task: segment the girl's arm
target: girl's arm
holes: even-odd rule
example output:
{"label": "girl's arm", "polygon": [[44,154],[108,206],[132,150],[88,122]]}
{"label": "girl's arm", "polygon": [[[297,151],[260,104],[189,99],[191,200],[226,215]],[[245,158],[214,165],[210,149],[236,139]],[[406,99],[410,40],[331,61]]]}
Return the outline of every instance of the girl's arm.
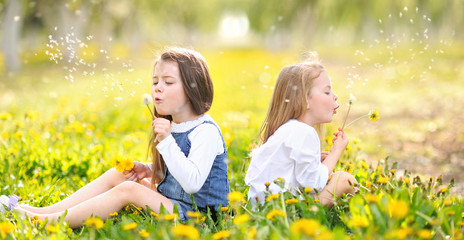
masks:
{"label": "girl's arm", "polygon": [[348,139],[345,133],[341,131],[338,131],[340,132],[334,134],[335,136],[333,145],[330,152],[325,159],[322,164],[324,164],[328,169],[330,174],[334,170],[335,166],[346,147],[348,143]]}
{"label": "girl's arm", "polygon": [[216,156],[224,151],[222,139],[219,131],[213,124],[202,124],[189,134],[189,138],[191,142],[190,154],[186,157],[179,147],[171,134],[158,143],[157,148],[161,154],[170,172],[183,188],[185,192],[192,194],[200,190],[209,174]]}

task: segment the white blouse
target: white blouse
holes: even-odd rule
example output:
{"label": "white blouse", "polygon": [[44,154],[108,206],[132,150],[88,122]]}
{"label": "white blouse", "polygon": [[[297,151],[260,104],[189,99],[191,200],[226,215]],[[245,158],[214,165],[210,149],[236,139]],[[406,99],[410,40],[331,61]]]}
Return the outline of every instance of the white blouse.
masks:
{"label": "white blouse", "polygon": [[[183,188],[186,193],[193,194],[200,190],[209,174],[216,156],[224,152],[222,136],[218,128],[211,124],[200,124],[206,121],[210,121],[217,125],[214,121],[208,114],[204,114],[199,118],[195,120],[176,124],[177,123],[171,122],[171,133],[184,132],[196,127],[188,136],[191,143],[190,153],[187,158],[176,143],[174,137],[170,135],[157,144],[156,148],[162,156],[170,172]],[[148,166],[152,168],[151,162]]]}
{"label": "white blouse", "polygon": [[[292,119],[281,125],[271,137],[263,145],[252,151],[252,158],[245,179],[245,183],[249,186],[248,197],[254,205],[257,198],[262,205],[264,203],[266,187],[264,183],[270,183],[269,189],[271,193],[275,193],[289,190],[296,195],[296,188],[305,187],[310,187],[321,191],[325,186],[328,180],[329,174],[328,169],[325,165],[321,163],[321,147],[317,132],[314,128],[302,122]],[[272,182],[278,178],[286,179],[284,189]]]}

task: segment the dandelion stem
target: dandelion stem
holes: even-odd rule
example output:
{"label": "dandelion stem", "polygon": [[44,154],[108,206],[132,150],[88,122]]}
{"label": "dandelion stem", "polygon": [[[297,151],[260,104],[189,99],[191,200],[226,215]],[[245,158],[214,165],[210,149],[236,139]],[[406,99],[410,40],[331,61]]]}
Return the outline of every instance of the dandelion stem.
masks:
{"label": "dandelion stem", "polygon": [[342,132],[344,128],[346,128],[355,122],[361,119],[362,118],[369,116],[369,114],[364,114],[366,115],[363,115],[355,119],[342,128]]}
{"label": "dandelion stem", "polygon": [[152,111],[149,106],[150,105],[146,105],[150,112],[153,118],[155,118],[155,117]]}
{"label": "dandelion stem", "polygon": [[282,194],[280,194],[282,207],[285,214],[284,218],[285,220],[285,224],[288,229],[289,227],[289,223],[287,217],[288,216],[285,205],[284,195]]}
{"label": "dandelion stem", "polygon": [[341,130],[342,128],[342,132],[345,126],[346,121],[350,111],[352,103],[351,99],[349,102],[349,107],[347,113],[346,113],[344,121]]}

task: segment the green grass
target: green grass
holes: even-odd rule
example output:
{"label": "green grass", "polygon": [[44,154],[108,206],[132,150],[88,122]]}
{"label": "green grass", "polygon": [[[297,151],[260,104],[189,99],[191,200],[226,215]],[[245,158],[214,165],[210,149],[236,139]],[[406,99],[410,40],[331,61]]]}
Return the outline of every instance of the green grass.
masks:
{"label": "green grass", "polygon": [[[342,238],[348,236],[355,239],[376,238],[408,239],[425,238],[461,238],[463,229],[463,201],[451,178],[460,186],[464,180],[459,176],[463,166],[456,159],[462,159],[464,138],[462,122],[464,118],[459,108],[464,101],[459,96],[464,87],[461,83],[464,49],[457,43],[440,54],[427,53],[411,62],[409,47],[398,51],[395,56],[399,63],[388,63],[389,57],[380,54],[385,46],[362,50],[371,60],[367,61],[354,53],[357,47],[338,49],[321,47],[317,49],[332,80],[341,108],[333,123],[327,125],[327,136],[342,124],[350,94],[356,96],[348,121],[377,108],[380,112],[380,120],[374,123],[364,119],[350,126],[346,131],[351,140],[348,149],[340,160],[337,169],[351,172],[359,182],[360,193],[352,198],[340,198],[334,208],[328,209],[315,202],[311,194],[302,191],[302,198],[295,203],[286,200],[295,198],[287,193],[277,196],[255,211],[240,201],[234,202],[230,208],[220,213],[218,224],[214,224],[210,217],[203,215],[187,222],[197,230],[179,228],[180,223],[165,214],[154,216],[130,206],[107,220],[101,228],[93,225],[70,230],[65,222],[51,223],[58,228],[45,227],[45,223],[19,219],[15,213],[0,216],[2,238],[142,238],[140,231],[145,230],[152,239],[166,239],[198,231],[203,239],[216,239],[230,234],[229,239],[243,239],[253,232],[257,239],[298,238],[306,234],[311,238]],[[110,168],[114,157],[125,156],[138,161],[145,161],[150,125],[150,114],[142,102],[142,94],[149,91],[153,59],[143,58],[133,62],[134,67],[120,67],[125,60],[103,66],[100,61],[93,76],[84,76],[85,68],[73,73],[75,81],[66,80],[62,64],[33,63],[20,74],[4,78],[0,86],[0,170],[1,194],[18,194],[23,202],[35,206],[47,206],[63,199]],[[236,195],[246,197],[245,172],[249,162],[249,154],[259,126],[264,118],[275,80],[282,66],[299,61],[297,52],[269,52],[257,49],[246,50],[202,51],[209,64],[215,85],[215,99],[210,113],[221,127],[228,146],[230,185]],[[362,77],[349,87],[348,78],[357,72]],[[124,230],[125,225],[137,223],[135,229]],[[375,62],[382,63],[382,68],[373,67]],[[5,231],[13,225],[11,234]],[[412,49],[417,54],[421,49]]]}

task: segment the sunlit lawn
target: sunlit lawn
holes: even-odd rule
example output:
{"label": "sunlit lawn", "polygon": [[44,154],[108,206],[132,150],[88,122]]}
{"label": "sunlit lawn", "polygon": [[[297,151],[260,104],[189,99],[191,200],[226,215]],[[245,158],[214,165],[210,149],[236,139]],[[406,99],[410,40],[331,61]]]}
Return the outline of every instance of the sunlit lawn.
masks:
{"label": "sunlit lawn", "polygon": [[[247,237],[266,238],[299,237],[306,234],[310,237],[350,236],[363,240],[366,236],[399,239],[462,237],[463,223],[463,203],[458,191],[449,184],[451,177],[462,183],[461,177],[464,139],[463,114],[460,108],[464,102],[459,96],[464,89],[461,80],[464,75],[464,48],[457,43],[451,47],[441,46],[443,53],[428,51],[421,56],[417,47],[405,47],[392,59],[383,53],[385,47],[363,50],[363,54],[354,54],[359,47],[316,48],[332,80],[341,108],[333,123],[327,125],[327,135],[342,125],[350,96],[355,99],[348,121],[364,114],[375,108],[380,112],[380,120],[372,123],[366,118],[345,129],[351,140],[349,147],[337,168],[352,172],[360,184],[360,193],[349,202],[344,198],[332,209],[325,208],[313,200],[308,188],[299,201],[288,194],[270,197],[268,202],[256,213],[244,207],[239,195],[246,199],[245,173],[249,160],[249,154],[258,128],[264,117],[277,75],[283,66],[300,61],[298,51],[272,52],[258,49],[226,50],[200,50],[208,61],[215,85],[215,98],[210,113],[221,127],[228,146],[230,184],[235,198],[231,199],[233,208],[225,209],[220,217],[224,219],[216,225],[202,215],[187,222],[192,228],[185,227],[168,215],[155,216],[131,207],[127,208],[101,226],[91,225],[71,231],[64,222],[50,224],[51,228],[40,222],[19,220],[16,215],[5,214],[0,217],[2,237],[14,238],[59,237],[82,238],[144,238],[166,239],[177,236],[194,237],[197,231],[203,239],[220,238],[242,239]],[[150,91],[150,78],[154,59],[147,53],[133,59],[89,60],[98,63],[95,69],[82,69],[72,72],[74,83],[64,77],[69,75],[63,63],[30,63],[23,73],[3,78],[0,97],[0,164],[1,194],[18,194],[23,202],[36,206],[45,206],[61,200],[110,168],[113,157],[126,156],[138,161],[145,161],[151,116],[142,102],[142,94]],[[443,174],[444,181],[436,177]],[[419,55],[411,60],[412,53]]]}

